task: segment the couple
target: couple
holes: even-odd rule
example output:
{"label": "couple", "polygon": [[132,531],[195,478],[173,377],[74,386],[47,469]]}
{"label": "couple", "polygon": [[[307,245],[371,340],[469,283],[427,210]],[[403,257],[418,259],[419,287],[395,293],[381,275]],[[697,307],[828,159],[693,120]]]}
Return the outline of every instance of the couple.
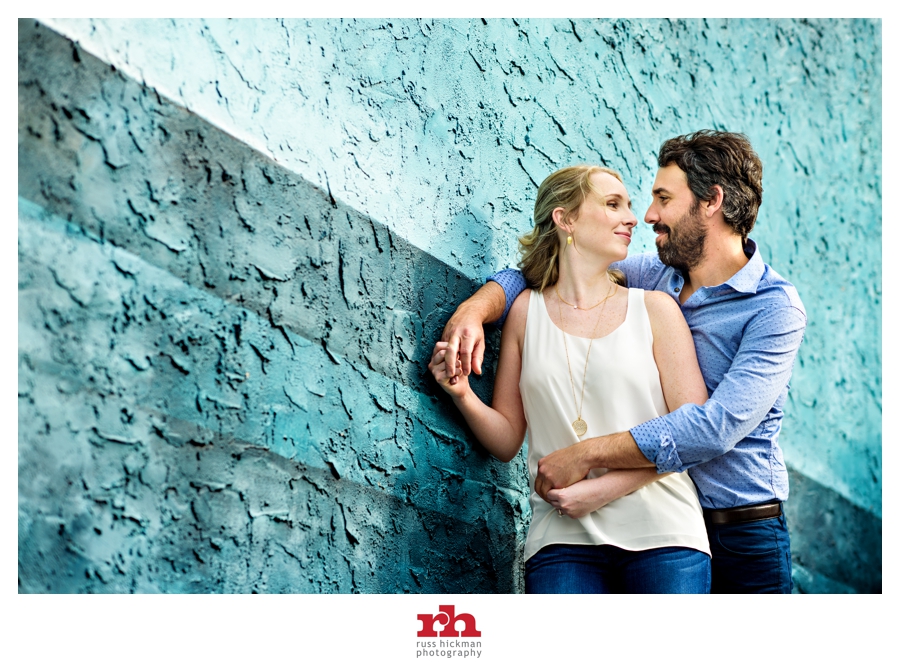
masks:
{"label": "couple", "polygon": [[[516,455],[528,430],[532,517],[526,548],[526,592],[791,592],[790,542],[781,504],[789,489],[778,438],[792,367],[806,324],[805,311],[794,287],[765,265],[749,235],[762,199],[762,164],[744,135],[704,130],[666,141],[660,151],[652,203],[644,218],[656,231],[658,253],[625,257],[636,220],[619,174],[602,167],[572,167],[551,174],[538,188],[534,230],[522,238],[521,272],[503,270],[456,310],[434,350],[429,369],[458,406],[481,443],[496,457],[507,461]],[[492,408],[481,403],[467,385],[469,370],[479,372],[483,347],[482,323],[494,321],[505,318]]]}

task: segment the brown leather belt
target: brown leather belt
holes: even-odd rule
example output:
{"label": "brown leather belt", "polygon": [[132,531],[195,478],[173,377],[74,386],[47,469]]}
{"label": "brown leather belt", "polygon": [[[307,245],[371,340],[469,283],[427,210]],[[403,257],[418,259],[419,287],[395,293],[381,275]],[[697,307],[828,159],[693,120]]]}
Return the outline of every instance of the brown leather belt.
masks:
{"label": "brown leather belt", "polygon": [[748,522],[758,520],[776,518],[782,514],[782,502],[774,500],[769,502],[726,509],[703,509],[704,518],[707,523],[719,525]]}

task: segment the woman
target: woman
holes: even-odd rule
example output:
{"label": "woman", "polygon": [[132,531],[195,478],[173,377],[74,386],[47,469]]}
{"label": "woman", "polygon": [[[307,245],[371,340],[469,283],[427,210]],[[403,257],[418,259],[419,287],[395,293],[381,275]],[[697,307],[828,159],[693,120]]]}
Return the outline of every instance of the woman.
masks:
{"label": "woman", "polygon": [[522,271],[531,288],[516,298],[503,329],[492,406],[488,407],[472,392],[456,361],[445,361],[446,342],[436,344],[429,369],[463,414],[479,441],[497,458],[508,462],[519,452],[527,429],[532,518],[525,547],[527,593],[614,592],[709,592],[710,572],[708,540],[696,491],[687,474],[658,475],[652,468],[629,470],[592,470],[587,478],[564,489],[549,491],[550,504],[535,493],[534,484],[539,459],[576,441],[625,430],[688,403],[703,404],[707,395],[688,328],[677,304],[664,293],[624,288],[624,276],[609,269],[611,264],[626,257],[636,219],[619,173],[596,165],[562,168],[545,179],[539,189],[534,212],[535,229],[520,239]]}

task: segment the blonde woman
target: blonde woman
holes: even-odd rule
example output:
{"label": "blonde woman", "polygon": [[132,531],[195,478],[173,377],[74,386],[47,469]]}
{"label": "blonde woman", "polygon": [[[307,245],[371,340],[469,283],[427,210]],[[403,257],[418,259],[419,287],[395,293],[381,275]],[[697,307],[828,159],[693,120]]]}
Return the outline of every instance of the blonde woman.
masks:
{"label": "blonde woman", "polygon": [[710,583],[709,544],[696,490],[687,473],[660,475],[652,468],[628,470],[592,470],[586,479],[547,494],[549,503],[535,493],[534,484],[539,459],[579,440],[622,431],[689,403],[704,404],[707,395],[689,330],[677,304],[665,293],[624,288],[624,278],[609,266],[626,257],[636,219],[619,173],[599,166],[573,166],[552,173],[539,187],[534,213],[535,229],[520,239],[522,271],[530,287],[515,300],[503,329],[492,406],[486,406],[472,391],[457,361],[445,361],[446,342],[437,342],[429,367],[438,383],[450,395],[481,443],[496,458],[507,462],[518,454],[527,431],[532,517],[525,546],[527,593],[709,592]]}

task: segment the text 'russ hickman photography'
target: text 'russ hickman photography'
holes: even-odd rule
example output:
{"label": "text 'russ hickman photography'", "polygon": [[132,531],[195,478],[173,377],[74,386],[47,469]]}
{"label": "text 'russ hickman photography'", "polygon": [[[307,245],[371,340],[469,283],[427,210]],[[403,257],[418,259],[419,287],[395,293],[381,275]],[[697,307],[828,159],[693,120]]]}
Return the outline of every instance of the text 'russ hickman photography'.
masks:
{"label": "text 'russ hickman photography'", "polygon": [[[435,657],[460,658],[480,658],[482,654],[482,632],[478,630],[474,615],[467,613],[455,614],[455,605],[439,605],[437,614],[418,614],[417,618],[421,623],[421,629],[417,632],[416,651],[416,658]],[[457,623],[461,623],[462,630],[457,628]]]}

